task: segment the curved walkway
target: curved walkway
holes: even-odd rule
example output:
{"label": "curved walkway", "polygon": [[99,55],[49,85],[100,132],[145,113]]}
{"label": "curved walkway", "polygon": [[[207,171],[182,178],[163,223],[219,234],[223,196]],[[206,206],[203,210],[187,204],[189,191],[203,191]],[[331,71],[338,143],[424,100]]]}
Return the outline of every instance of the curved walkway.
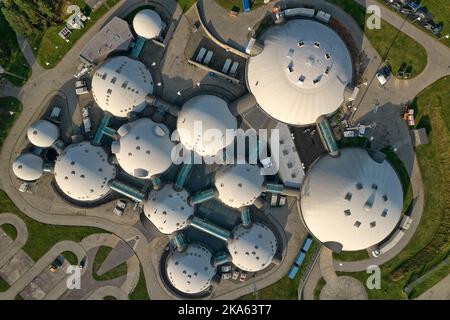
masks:
{"label": "curved walkway", "polygon": [[87,300],[103,300],[105,297],[110,296],[114,297],[118,300],[128,300],[128,294],[126,293],[120,288],[112,286],[106,286],[96,289],[88,298],[87,296]]}
{"label": "curved walkway", "polygon": [[19,250],[25,245],[28,239],[28,230],[26,224],[17,215],[9,213],[0,214],[0,226],[6,224],[11,224],[15,228],[17,232],[17,236],[15,240],[3,250],[0,251],[0,267],[7,263],[12,257],[16,255]]}

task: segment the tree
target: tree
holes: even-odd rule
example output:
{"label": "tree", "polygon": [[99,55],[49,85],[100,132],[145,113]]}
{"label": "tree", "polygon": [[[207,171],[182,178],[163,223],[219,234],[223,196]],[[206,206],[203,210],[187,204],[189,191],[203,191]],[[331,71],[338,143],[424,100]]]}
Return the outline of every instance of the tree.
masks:
{"label": "tree", "polygon": [[23,13],[15,11],[9,8],[5,7],[4,6],[1,10],[6,20],[11,27],[15,32],[24,36],[32,36],[35,30],[33,26],[31,24],[28,19]]}

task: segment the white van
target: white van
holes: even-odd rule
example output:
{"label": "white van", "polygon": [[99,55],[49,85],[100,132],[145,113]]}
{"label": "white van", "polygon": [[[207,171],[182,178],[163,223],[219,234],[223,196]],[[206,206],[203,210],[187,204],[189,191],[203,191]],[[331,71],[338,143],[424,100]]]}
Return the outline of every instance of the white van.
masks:
{"label": "white van", "polygon": [[385,75],[380,72],[376,74],[376,76],[380,84],[383,86],[387,83],[387,79],[386,79]]}

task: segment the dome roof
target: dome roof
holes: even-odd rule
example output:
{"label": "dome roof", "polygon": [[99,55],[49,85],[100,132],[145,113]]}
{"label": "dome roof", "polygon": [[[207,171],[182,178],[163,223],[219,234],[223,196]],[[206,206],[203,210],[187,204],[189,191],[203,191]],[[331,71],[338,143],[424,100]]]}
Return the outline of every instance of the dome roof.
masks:
{"label": "dome roof", "polygon": [[107,195],[110,190],[108,182],[116,177],[116,168],[108,162],[108,154],[100,147],[91,145],[88,141],[77,144],[69,145],[58,158],[55,164],[54,174],[56,182],[61,190],[70,198],[81,201],[95,201]]}
{"label": "dome roof", "polygon": [[226,133],[227,129],[236,130],[237,126],[237,120],[230,112],[226,101],[218,97],[210,95],[201,95],[192,98],[185,103],[178,117],[177,124],[177,128],[181,143],[189,150],[192,150],[202,156],[215,156],[218,152],[234,142],[233,135],[230,139],[226,139]]}
{"label": "dome roof", "polygon": [[149,194],[148,199],[144,205],[144,212],[148,219],[164,234],[170,234],[176,231],[187,227],[187,219],[194,214],[194,207],[190,206],[187,201],[189,194],[186,190],[176,191],[173,184],[167,184],[160,190],[152,190]]}
{"label": "dome roof", "polygon": [[59,128],[53,123],[47,120],[38,120],[29,127],[27,131],[27,136],[30,142],[34,145],[38,147],[45,148],[51,147],[54,142],[59,138],[60,132]]}
{"label": "dome roof", "polygon": [[366,249],[381,242],[394,230],[401,216],[403,205],[403,193],[401,183],[396,173],[390,164],[386,161],[379,163],[373,160],[366,150],[354,148],[341,149],[341,154],[337,159],[327,155],[317,160],[308,173],[303,183],[301,193],[301,210],[305,224],[312,234],[323,243],[333,243],[342,245],[342,251],[353,251]]}
{"label": "dome roof", "polygon": [[316,21],[305,19],[293,19],[283,25],[270,28],[263,34],[264,48],[260,54],[249,59],[248,70],[248,82],[251,90],[261,108],[269,115],[275,119],[293,125],[307,125],[315,122],[320,115],[330,114],[337,110],[344,101],[344,93],[347,86],[352,81],[353,69],[350,53],[344,42],[334,30],[327,26]]}
{"label": "dome roof", "polygon": [[271,262],[277,250],[277,241],[275,235],[269,227],[261,223],[253,223],[250,229],[246,228],[242,225],[238,225],[233,232],[233,238],[228,245],[228,249],[232,257],[233,264],[245,271],[254,272],[265,269]]}
{"label": "dome roof", "polygon": [[43,174],[44,160],[40,156],[30,153],[24,153],[17,158],[14,162],[12,167],[13,171],[17,178],[26,181],[34,181],[40,178]]}
{"label": "dome roof", "polygon": [[260,169],[257,165],[245,164],[237,164],[220,168],[215,174],[214,182],[219,194],[218,198],[224,203],[230,207],[239,208],[245,206],[252,205],[257,198],[262,194],[262,186],[264,182],[264,176],[261,174]]}
{"label": "dome roof", "polygon": [[165,171],[172,165],[171,152],[175,145],[170,139],[168,128],[163,124],[158,124],[147,118],[142,118],[138,120],[124,125],[118,130],[121,139],[112,143],[112,151],[116,156],[119,164],[125,171],[131,175],[139,178],[148,179]]}
{"label": "dome roof", "polygon": [[166,268],[167,275],[172,285],[179,291],[190,294],[194,294],[202,292],[209,288],[216,271],[211,263],[212,257],[212,253],[205,246],[198,244],[189,244],[184,252],[174,251],[172,252],[167,261]]}
{"label": "dome roof", "polygon": [[131,111],[140,112],[145,108],[146,104],[145,99],[147,95],[153,93],[153,81],[151,73],[142,62],[122,56],[118,56],[108,60],[97,69],[92,80],[92,93],[96,102],[101,109],[109,112],[116,117],[125,118]]}
{"label": "dome roof", "polygon": [[137,35],[146,39],[153,39],[159,37],[162,31],[163,27],[163,23],[159,15],[154,11],[150,9],[145,9],[138,12],[135,16],[133,20],[133,27]]}

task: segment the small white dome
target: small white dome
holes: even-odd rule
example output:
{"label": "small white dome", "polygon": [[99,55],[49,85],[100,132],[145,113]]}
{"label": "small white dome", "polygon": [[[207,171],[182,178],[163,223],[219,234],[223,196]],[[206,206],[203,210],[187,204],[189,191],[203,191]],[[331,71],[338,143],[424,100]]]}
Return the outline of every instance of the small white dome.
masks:
{"label": "small white dome", "polygon": [[211,262],[212,258],[212,253],[205,246],[198,244],[189,244],[185,251],[181,252],[175,250],[171,254],[167,261],[167,275],[172,285],[178,290],[185,293],[192,294],[200,293],[209,288],[216,271]]}
{"label": "small white dome", "polygon": [[341,150],[341,155],[337,158],[326,155],[316,161],[303,181],[301,193],[301,210],[304,222],[311,233],[322,243],[334,243],[342,245],[342,250],[347,251],[363,250],[379,243],[387,237],[395,228],[401,216],[403,205],[403,193],[401,183],[396,172],[388,162],[379,163],[372,159],[366,150],[355,148],[346,148]]}
{"label": "small white dome", "polygon": [[202,95],[189,99],[183,106],[177,121],[177,131],[181,142],[188,150],[192,150],[202,156],[215,156],[218,152],[234,142],[233,135],[230,139],[226,139],[227,128],[236,131],[237,125],[237,119],[230,113],[227,102],[218,97],[210,95]]}
{"label": "small white dome", "polygon": [[80,201],[94,201],[100,199],[108,194],[110,190],[108,182],[116,177],[116,168],[108,162],[108,154],[100,147],[92,145],[87,141],[81,143],[68,146],[59,157],[56,162],[54,172],[56,182],[61,190],[70,198]]}
{"label": "small white dome", "polygon": [[133,20],[133,27],[137,35],[146,39],[153,39],[159,37],[162,31],[163,27],[163,23],[160,16],[154,11],[150,9],[144,9],[136,14]]}
{"label": "small white dome", "polygon": [[252,205],[257,198],[262,194],[262,186],[264,182],[264,176],[261,174],[260,169],[257,165],[245,164],[236,164],[220,168],[215,174],[214,182],[219,194],[219,198],[222,202],[231,207],[236,208]]}
{"label": "small white dome", "polygon": [[30,142],[34,145],[38,147],[45,148],[51,147],[54,142],[59,138],[60,132],[59,128],[53,123],[47,120],[38,120],[29,127],[27,131],[27,136]]}
{"label": "small white dome", "polygon": [[126,118],[131,111],[139,113],[145,108],[146,104],[145,98],[149,94],[153,94],[153,79],[151,73],[142,62],[122,56],[118,56],[109,59],[96,70],[92,80],[92,93],[96,102],[101,109],[109,112],[116,117],[122,118]]}
{"label": "small white dome", "polygon": [[38,179],[42,176],[43,172],[44,160],[40,156],[30,153],[24,153],[17,158],[14,162],[12,167],[15,175],[20,179],[26,181],[34,181]]}
{"label": "small white dome", "polygon": [[160,190],[152,190],[149,194],[148,199],[144,205],[144,212],[147,218],[164,234],[171,234],[178,230],[186,228],[188,218],[194,214],[194,207],[190,206],[187,201],[189,194],[186,190],[176,191],[173,184],[167,184]]}
{"label": "small white dome", "polygon": [[138,120],[124,125],[118,130],[120,139],[113,144],[112,152],[115,153],[119,164],[126,172],[133,176],[144,179],[149,179],[156,175],[163,173],[172,165],[171,153],[175,145],[170,139],[168,128],[163,124],[158,124],[147,118],[142,118]]}
{"label": "small white dome", "polygon": [[246,271],[251,272],[256,272],[265,269],[271,262],[277,250],[277,241],[275,235],[269,227],[261,223],[253,223],[250,229],[245,228],[243,225],[239,225],[233,232],[233,238],[228,245],[228,249],[232,257],[233,264]]}

